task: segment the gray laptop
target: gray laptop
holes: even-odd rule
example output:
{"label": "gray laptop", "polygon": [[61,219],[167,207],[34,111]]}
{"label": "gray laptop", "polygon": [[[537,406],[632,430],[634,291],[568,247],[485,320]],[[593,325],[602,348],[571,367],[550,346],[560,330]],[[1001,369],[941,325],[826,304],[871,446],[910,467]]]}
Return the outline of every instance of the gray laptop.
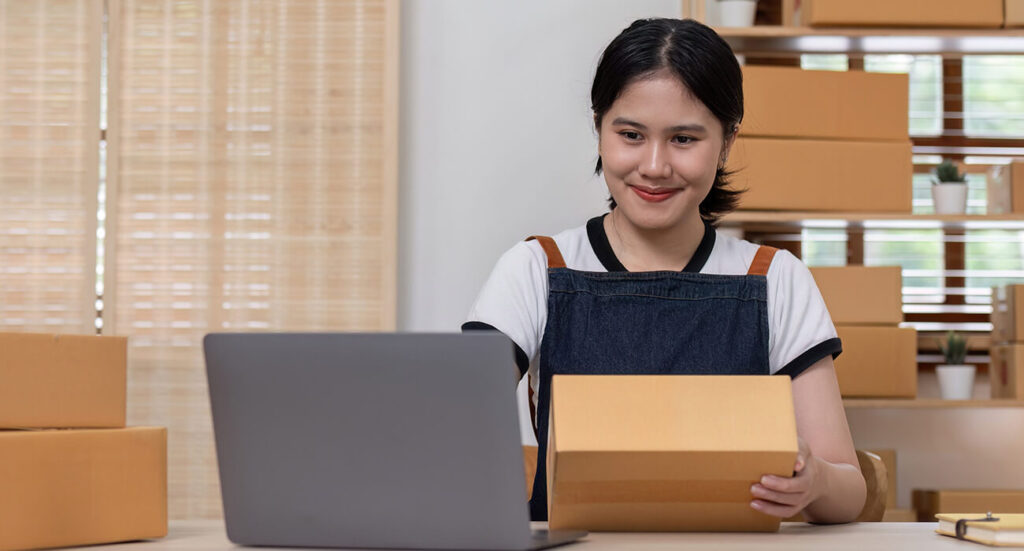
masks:
{"label": "gray laptop", "polygon": [[568,543],[586,534],[530,531],[515,392],[516,372],[512,342],[501,334],[251,334],[207,334],[204,345],[225,519],[229,539],[238,544],[268,546],[445,549],[539,549]]}

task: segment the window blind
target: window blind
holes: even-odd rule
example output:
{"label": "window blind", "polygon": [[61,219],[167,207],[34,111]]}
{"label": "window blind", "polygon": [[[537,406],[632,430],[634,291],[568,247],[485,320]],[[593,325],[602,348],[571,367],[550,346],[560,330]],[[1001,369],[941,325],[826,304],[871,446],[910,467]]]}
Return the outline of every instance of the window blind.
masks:
{"label": "window blind", "polygon": [[155,423],[169,425],[169,510],[172,518],[216,517],[221,513],[201,347],[202,335],[215,331],[341,331],[393,329],[395,322],[397,147],[397,1],[267,0],[110,0],[110,96],[107,169],[104,332],[130,336],[129,421],[136,424]]}
{"label": "window blind", "polygon": [[24,331],[70,333],[95,333],[96,209],[98,184],[100,48],[103,0],[24,1],[0,0],[0,331]]}

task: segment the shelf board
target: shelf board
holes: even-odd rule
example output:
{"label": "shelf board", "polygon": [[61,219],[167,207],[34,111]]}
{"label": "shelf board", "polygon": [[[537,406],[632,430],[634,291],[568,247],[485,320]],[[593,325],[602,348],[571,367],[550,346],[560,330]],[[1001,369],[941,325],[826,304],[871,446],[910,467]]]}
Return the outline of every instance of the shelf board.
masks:
{"label": "shelf board", "polygon": [[859,399],[847,398],[842,401],[847,409],[938,409],[961,408],[1024,408],[1024,400],[997,399],[981,400],[946,400],[934,398],[916,399]]}
{"label": "shelf board", "polygon": [[881,212],[877,213],[847,212],[760,211],[748,211],[740,210],[728,214],[721,219],[721,225],[725,226],[774,225],[831,228],[841,228],[847,226],[889,228],[952,228],[975,229],[1024,229],[1024,214],[984,215],[925,215],[906,213]]}
{"label": "shelf board", "polygon": [[790,56],[801,53],[906,54],[936,54],[959,55],[998,54],[1024,54],[1024,29],[873,28],[817,28],[772,26],[767,25],[752,27],[716,27],[716,32],[726,40],[736,53],[751,55],[774,56]]}

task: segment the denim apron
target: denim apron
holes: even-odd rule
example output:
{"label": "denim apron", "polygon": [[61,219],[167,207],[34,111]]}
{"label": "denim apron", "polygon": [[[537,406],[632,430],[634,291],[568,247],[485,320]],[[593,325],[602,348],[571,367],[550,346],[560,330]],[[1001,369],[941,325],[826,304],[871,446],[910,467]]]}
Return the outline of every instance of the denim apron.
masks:
{"label": "denim apron", "polygon": [[548,258],[548,281],[549,285],[547,322],[540,349],[538,409],[537,416],[538,460],[530,503],[531,519],[547,520],[546,454],[552,376],[556,374],[716,374],[769,375],[768,351],[767,272],[776,249],[762,246],[757,252],[747,274],[737,276],[665,271],[649,272],[590,272],[568,269],[556,244],[550,237],[532,236],[540,243]]}

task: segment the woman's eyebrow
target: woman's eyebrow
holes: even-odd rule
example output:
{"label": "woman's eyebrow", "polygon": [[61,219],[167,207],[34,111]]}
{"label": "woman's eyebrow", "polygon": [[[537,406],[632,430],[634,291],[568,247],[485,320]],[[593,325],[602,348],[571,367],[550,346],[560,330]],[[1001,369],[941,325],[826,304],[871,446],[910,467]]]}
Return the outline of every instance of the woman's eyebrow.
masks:
{"label": "woman's eyebrow", "polygon": [[[683,132],[706,132],[706,128],[702,125],[694,123],[694,124],[674,125],[666,130],[670,133]],[[618,117],[612,121],[612,125],[619,126],[619,125],[632,126],[645,131],[649,129],[646,126],[638,122],[628,119],[622,117]]]}

